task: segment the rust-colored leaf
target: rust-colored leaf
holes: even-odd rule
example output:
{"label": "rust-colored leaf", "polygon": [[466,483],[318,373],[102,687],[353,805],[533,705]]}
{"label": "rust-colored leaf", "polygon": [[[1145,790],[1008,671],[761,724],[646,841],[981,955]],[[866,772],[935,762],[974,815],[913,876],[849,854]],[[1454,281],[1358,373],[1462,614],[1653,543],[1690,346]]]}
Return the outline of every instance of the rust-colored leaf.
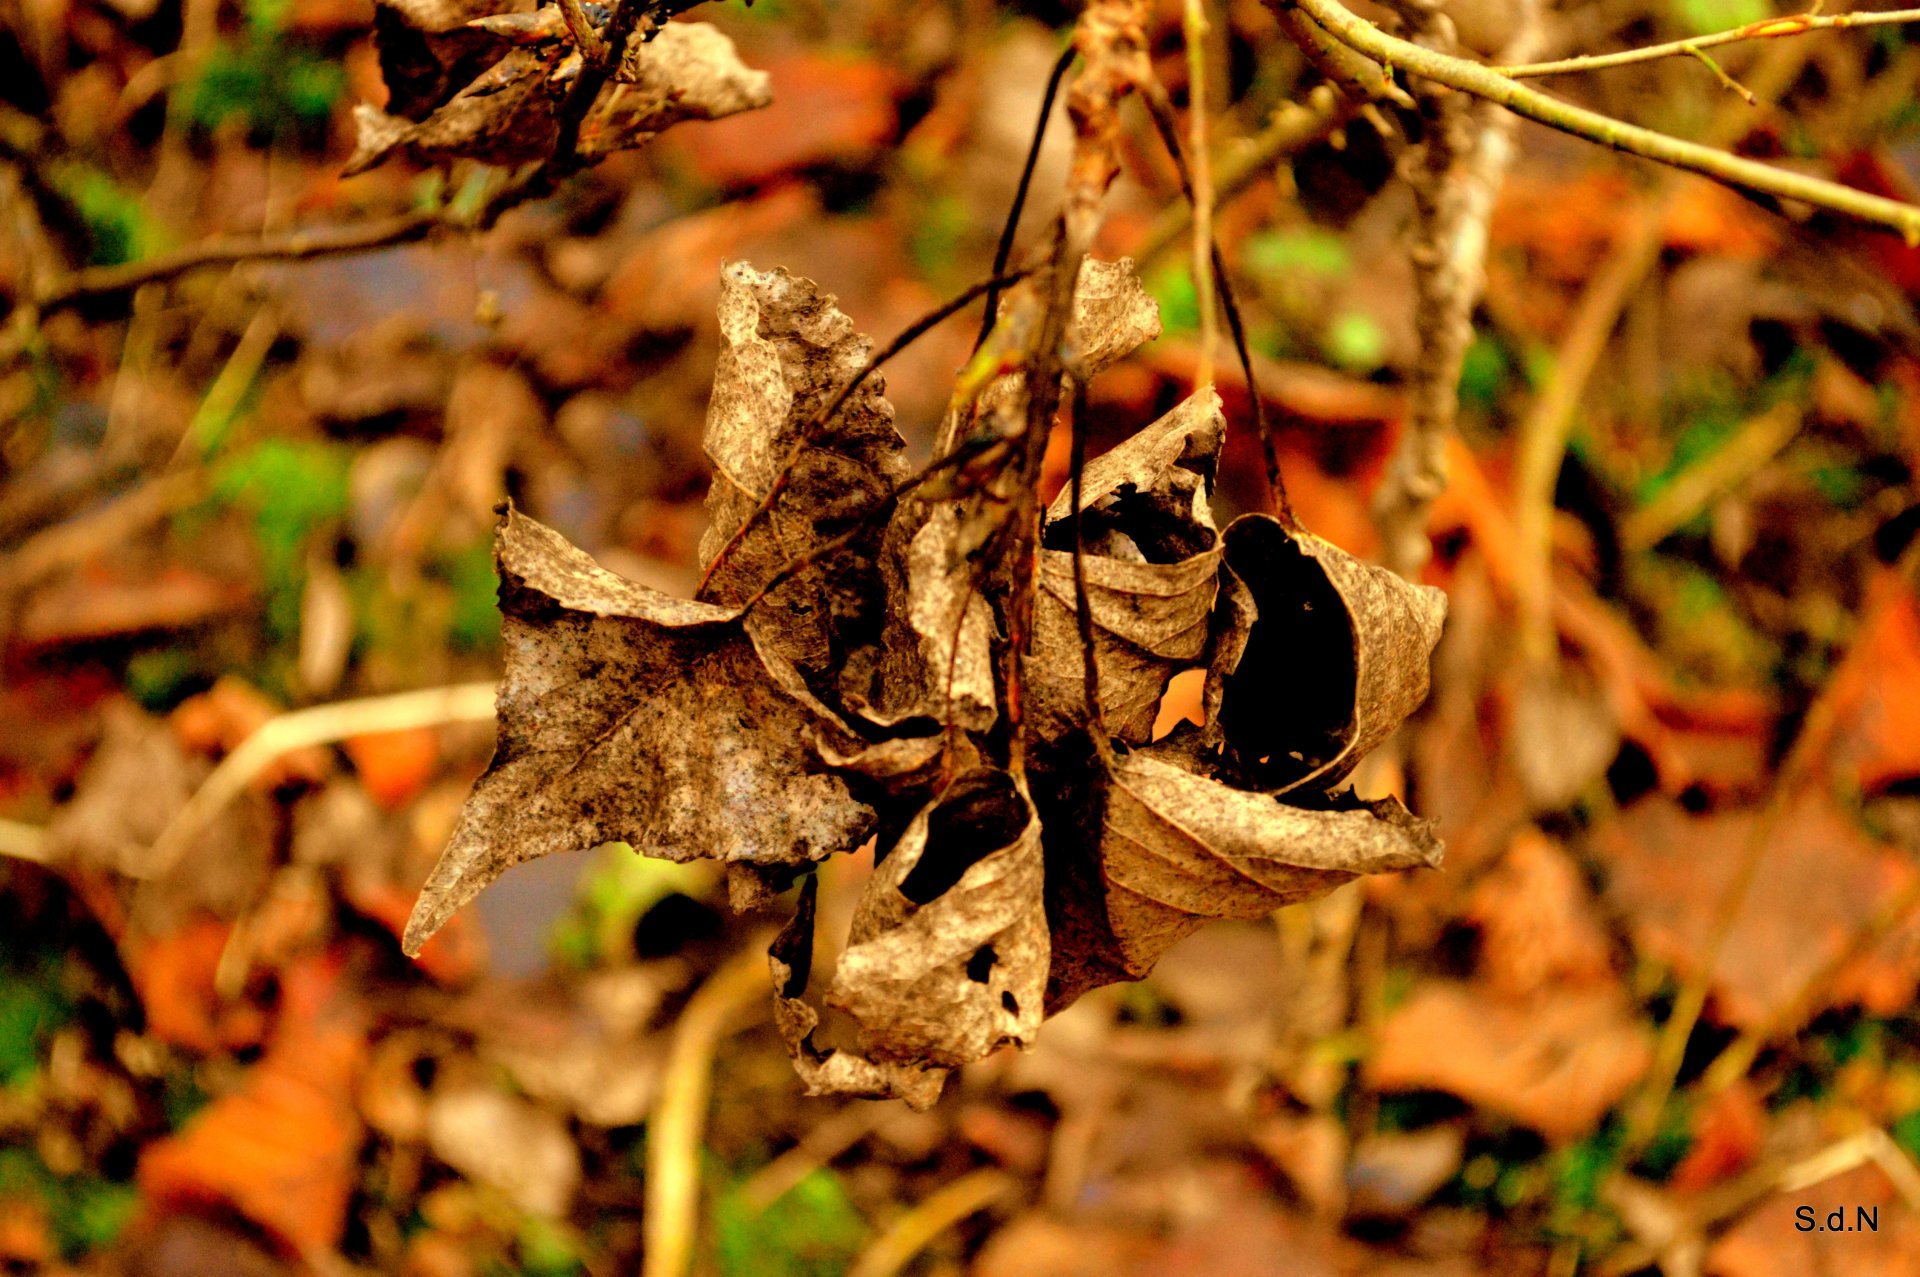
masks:
{"label": "rust-colored leaf", "polygon": [[148,1203],[162,1210],[229,1205],[299,1255],[327,1253],[338,1242],[357,1177],[361,1130],[353,1101],[353,1080],[365,1054],[364,1028],[352,1006],[334,993],[340,974],[337,959],[314,957],[283,974],[283,1002],[278,1028],[265,1056],[247,1073],[241,1087],[202,1111],[179,1133],[148,1147],[140,1161],[137,1178]]}
{"label": "rust-colored leaf", "polygon": [[1550,990],[1535,998],[1516,1000],[1457,983],[1435,982],[1421,987],[1383,1023],[1375,1053],[1364,1065],[1367,1084],[1385,1090],[1414,1089],[1442,1090],[1527,1126],[1556,1141],[1570,1141],[1589,1133],[1647,1069],[1652,1059],[1650,1033],[1616,986],[1590,986]]}

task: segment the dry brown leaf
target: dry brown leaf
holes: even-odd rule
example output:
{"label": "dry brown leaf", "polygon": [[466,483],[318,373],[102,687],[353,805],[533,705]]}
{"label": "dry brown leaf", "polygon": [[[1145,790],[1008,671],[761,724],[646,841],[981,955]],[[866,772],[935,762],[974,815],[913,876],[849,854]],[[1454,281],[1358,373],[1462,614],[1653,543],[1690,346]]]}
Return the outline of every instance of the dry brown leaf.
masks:
{"label": "dry brown leaf", "polygon": [[859,1025],[865,1055],[872,1060],[951,1067],[981,1059],[1003,1044],[1030,1044],[1040,1027],[1049,951],[1044,902],[1039,818],[1019,783],[1005,772],[982,767],[959,777],[940,797],[917,815],[868,880],[826,1000],[849,1013]]}
{"label": "dry brown leaf", "polygon": [[582,1178],[579,1149],[558,1114],[475,1081],[436,1088],[426,1107],[424,1129],[427,1143],[437,1157],[474,1181],[494,1187],[523,1212],[547,1218],[564,1217]]}
{"label": "dry brown leaf", "polygon": [[[1162,695],[1172,674],[1200,660],[1206,648],[1217,583],[1220,548],[1208,501],[1226,426],[1217,394],[1207,387],[1125,442],[1085,465],[1082,486],[1082,544],[1105,729],[1131,744],[1147,744]],[[1034,733],[1042,740],[1057,738],[1085,721],[1084,658],[1078,631],[1072,543],[1071,490],[1063,492],[1047,513],[1039,568],[1028,701]]]}
{"label": "dry brown leaf", "polygon": [[[356,107],[357,145],[343,172],[348,176],[368,170],[403,149],[424,162],[465,157],[504,166],[541,160],[550,156],[559,138],[560,110],[571,88],[571,75],[562,69],[576,52],[564,32],[550,33],[533,16],[512,31],[516,43],[457,92],[418,121],[364,104]],[[605,87],[581,124],[578,153],[587,159],[642,145],[662,130],[682,121],[717,119],[765,105],[771,100],[768,77],[741,64],[731,40],[709,24],[675,22],[662,27],[651,41],[629,47],[616,82]],[[449,66],[438,50],[419,64],[430,81],[434,63],[448,79],[465,51],[439,44],[457,59]],[[417,105],[425,84],[407,93],[407,106]]]}
{"label": "dry brown leaf", "polygon": [[1065,339],[1066,363],[1078,380],[1086,381],[1162,333],[1162,325],[1158,305],[1142,284],[1133,258],[1123,257],[1110,262],[1089,257],[1083,259],[1077,278]]}
{"label": "dry brown leaf", "polygon": [[795,914],[774,940],[768,954],[775,995],[775,1024],[798,1074],[812,1096],[844,1095],[871,1098],[901,1098],[916,1110],[926,1110],[937,1101],[944,1086],[948,1069],[870,1061],[848,1047],[817,1044],[813,1038],[822,1021],[821,1013],[804,998],[811,976],[818,884],[817,876],[809,876],[803,883]]}
{"label": "dry brown leaf", "polygon": [[[719,310],[722,345],[707,420],[705,446],[716,470],[707,503],[710,527],[700,546],[700,563],[709,567],[763,502],[818,413],[866,365],[872,344],[811,280],[737,263],[725,268]],[[742,605],[793,559],[844,532],[909,473],[904,446],[878,376],[869,379],[811,439],[775,506],[732,545],[705,585],[702,597],[719,604]],[[833,691],[853,651],[877,639],[884,622],[884,601],[876,560],[885,528],[878,524],[759,603],[747,625],[758,641],[789,658],[815,686]]]}
{"label": "dry brown leaf", "polygon": [[1056,922],[1056,951],[1047,999],[1055,1010],[1098,984],[1143,977],[1167,949],[1212,919],[1261,917],[1284,905],[1315,899],[1361,875],[1438,864],[1442,850],[1430,823],[1415,819],[1393,798],[1336,810],[1311,810],[1290,806],[1270,795],[1239,790],[1195,771],[1196,761],[1177,749],[1155,746],[1119,758],[1106,789],[1097,868],[1063,863],[1085,854],[1071,847],[1056,851],[1049,884]]}
{"label": "dry brown leaf", "polygon": [[388,92],[387,112],[411,120],[423,119],[502,55],[503,46],[498,36],[466,25],[473,20],[521,7],[492,0],[376,0],[374,11],[374,37],[382,77]]}
{"label": "dry brown leaf", "polygon": [[1418,988],[1381,1026],[1376,1051],[1363,1067],[1367,1084],[1385,1090],[1422,1089],[1446,1091],[1488,1111],[1503,1114],[1557,1142],[1574,1140],[1590,1132],[1651,1064],[1650,1034],[1618,988],[1610,985],[1558,989],[1524,1001],[1499,998],[1485,989],[1436,981]]}
{"label": "dry brown leaf", "polygon": [[1250,628],[1223,640],[1219,722],[1245,776],[1255,787],[1280,793],[1299,788],[1332,789],[1425,700],[1429,686],[1429,659],[1442,631],[1447,597],[1435,588],[1410,583],[1391,571],[1365,563],[1311,534],[1291,532],[1269,515],[1246,515],[1234,521],[1224,533],[1225,588],[1249,594],[1254,617]]}
{"label": "dry brown leaf", "polygon": [[509,509],[495,538],[508,666],[499,697],[499,743],[408,923],[404,946],[411,955],[463,904],[512,865],[554,852],[620,841],[658,857],[800,865],[859,845],[872,822],[872,811],[851,797],[843,780],[818,773],[810,732],[834,721],[784,661],[758,648],[734,610],[671,598],[609,573],[555,532]]}
{"label": "dry brown leaf", "polygon": [[[1714,1277],[1801,1277],[1805,1274],[1843,1273],[1853,1277],[1920,1277],[1920,1212],[1903,1200],[1893,1181],[1876,1165],[1866,1165],[1797,1191],[1774,1195],[1715,1242],[1708,1253],[1704,1271]],[[1803,1231],[1803,1208],[1813,1212],[1819,1231]],[[1859,1227],[1861,1207],[1871,1212],[1876,1227],[1870,1230]],[[1828,1230],[1835,1210],[1846,1230]]]}
{"label": "dry brown leaf", "polygon": [[1861,656],[1845,663],[1830,694],[1835,698],[1837,726],[1830,766],[1870,793],[1894,782],[1920,776],[1920,599],[1898,572],[1888,571],[1873,582],[1868,604],[1854,648]]}

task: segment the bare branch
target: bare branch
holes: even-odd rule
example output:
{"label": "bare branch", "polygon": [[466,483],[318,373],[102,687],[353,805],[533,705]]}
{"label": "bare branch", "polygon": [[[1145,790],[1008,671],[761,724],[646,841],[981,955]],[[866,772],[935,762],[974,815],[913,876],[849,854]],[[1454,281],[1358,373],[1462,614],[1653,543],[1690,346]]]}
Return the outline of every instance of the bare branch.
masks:
{"label": "bare branch", "polygon": [[1517,79],[1599,70],[1644,63],[1676,56],[1698,56],[1701,50],[1739,42],[1793,36],[1815,31],[1920,23],[1920,9],[1822,15],[1811,13],[1788,17],[1767,19],[1727,31],[1607,54],[1587,55],[1547,62],[1499,66],[1492,68],[1505,76]]}
{"label": "bare branch", "polygon": [[1355,15],[1334,0],[1267,0],[1282,16],[1297,6],[1346,47],[1380,63],[1497,104],[1538,123],[1628,153],[1699,174],[1760,195],[1799,201],[1868,223],[1893,229],[1920,245],[1920,207],[1748,159],[1631,124],[1547,96],[1482,63],[1440,53],[1389,35]]}
{"label": "bare branch", "polygon": [[226,266],[255,261],[300,260],[370,251],[424,239],[435,231],[454,224],[441,212],[422,212],[346,226],[298,229],[270,235],[222,236],[158,257],[116,265],[85,268],[51,281],[34,300],[44,314],[93,299],[131,291],[147,284],[166,281],[205,267]]}

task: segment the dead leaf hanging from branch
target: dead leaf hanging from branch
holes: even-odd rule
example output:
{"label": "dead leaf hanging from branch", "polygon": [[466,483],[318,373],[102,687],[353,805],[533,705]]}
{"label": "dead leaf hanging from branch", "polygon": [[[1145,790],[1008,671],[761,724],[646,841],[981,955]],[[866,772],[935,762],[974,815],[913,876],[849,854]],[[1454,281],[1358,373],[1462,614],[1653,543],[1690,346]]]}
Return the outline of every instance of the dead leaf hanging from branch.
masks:
{"label": "dead leaf hanging from branch", "polygon": [[1292,532],[1268,515],[1247,515],[1235,521],[1223,536],[1229,589],[1246,592],[1251,625],[1223,640],[1227,649],[1240,648],[1220,673],[1220,725],[1243,773],[1254,787],[1275,792],[1306,788],[1332,790],[1425,699],[1429,688],[1429,662],[1445,617],[1446,595],[1431,587],[1411,584],[1387,569],[1364,563],[1316,536]]}
{"label": "dead leaf hanging from branch", "polygon": [[[1082,535],[1104,721],[1111,735],[1135,745],[1148,742],[1161,695],[1173,674],[1198,662],[1206,647],[1221,550],[1208,502],[1225,428],[1218,395],[1208,387],[1086,467],[1083,484]],[[1043,536],[1030,694],[1034,728],[1042,740],[1057,738],[1086,721],[1083,656],[1076,625],[1070,492],[1063,492],[1047,513]]]}
{"label": "dead leaf hanging from branch", "polygon": [[622,841],[649,855],[678,861],[702,857],[764,865],[804,864],[858,845],[868,833],[873,811],[851,797],[844,781],[822,773],[810,744],[812,728],[833,721],[783,659],[756,646],[736,610],[672,598],[609,573],[555,532],[509,509],[495,537],[508,668],[500,690],[500,739],[492,764],[477,784],[406,928],[405,949],[412,955],[463,904],[512,865],[551,853]]}

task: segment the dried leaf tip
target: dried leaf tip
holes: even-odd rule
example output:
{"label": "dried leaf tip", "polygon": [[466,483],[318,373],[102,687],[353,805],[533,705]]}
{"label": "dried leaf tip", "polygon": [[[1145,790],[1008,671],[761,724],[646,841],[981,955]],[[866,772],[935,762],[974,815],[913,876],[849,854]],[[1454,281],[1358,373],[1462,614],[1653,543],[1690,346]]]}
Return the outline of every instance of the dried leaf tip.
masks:
{"label": "dried leaf tip", "polygon": [[412,954],[461,906],[514,864],[556,852],[624,841],[644,854],[675,860],[706,858],[768,866],[805,864],[860,844],[873,821],[873,811],[852,797],[844,781],[822,773],[811,740],[834,720],[782,658],[764,651],[744,629],[737,610],[664,595],[610,573],[554,531],[510,509],[495,536],[507,665],[499,696],[499,731],[495,757],[471,795],[416,905],[404,942]]}

